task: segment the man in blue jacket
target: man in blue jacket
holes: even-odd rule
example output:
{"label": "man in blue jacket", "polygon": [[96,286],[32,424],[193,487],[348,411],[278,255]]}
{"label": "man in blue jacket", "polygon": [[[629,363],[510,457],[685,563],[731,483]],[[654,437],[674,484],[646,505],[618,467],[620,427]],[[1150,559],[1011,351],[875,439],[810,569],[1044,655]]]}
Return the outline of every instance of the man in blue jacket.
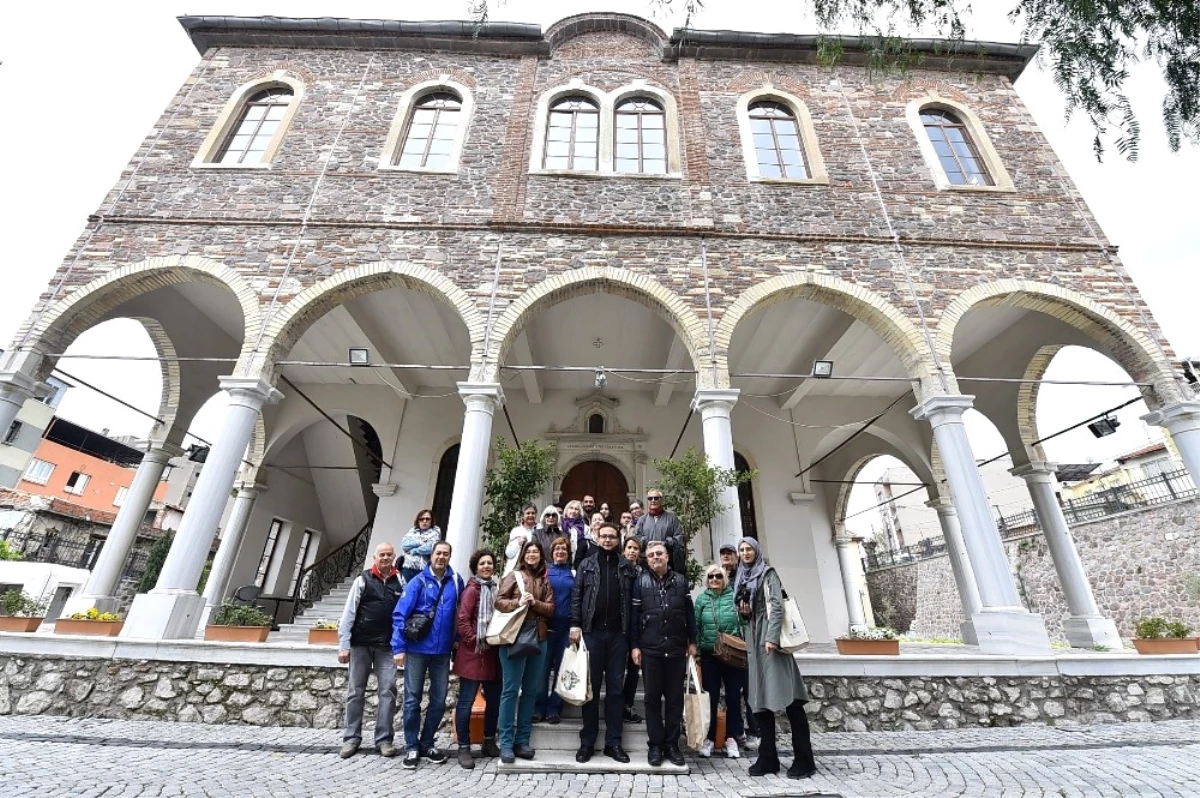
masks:
{"label": "man in blue jacket", "polygon": [[[435,734],[445,712],[457,605],[462,583],[449,566],[451,546],[445,541],[435,544],[429,565],[407,584],[393,614],[392,649],[396,666],[404,668],[404,712],[403,721],[406,749],[403,765],[405,769],[416,769],[421,755],[434,764],[446,762],[446,754],[435,746]],[[430,683],[430,698],[422,728],[420,712],[426,674]]]}

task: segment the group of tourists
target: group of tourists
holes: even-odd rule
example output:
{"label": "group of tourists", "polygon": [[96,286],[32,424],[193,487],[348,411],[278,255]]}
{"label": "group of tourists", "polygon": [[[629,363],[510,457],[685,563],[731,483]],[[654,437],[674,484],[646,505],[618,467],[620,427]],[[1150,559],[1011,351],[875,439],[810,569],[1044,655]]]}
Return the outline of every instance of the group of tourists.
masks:
{"label": "group of tourists", "polygon": [[[508,763],[537,756],[530,742],[534,723],[561,723],[563,700],[555,688],[566,650],[585,645],[591,689],[583,711],[576,762],[588,762],[596,753],[602,707],[605,724],[602,754],[622,764],[631,761],[623,746],[623,724],[644,722],[634,707],[639,677],[643,683],[649,765],[686,764],[680,747],[688,665],[696,657],[711,711],[707,739],[696,751],[702,758],[713,755],[722,693],[726,712],[725,756],[732,758],[757,748],[759,756],[748,771],[753,776],[780,772],[775,736],[775,713],[785,712],[791,726],[795,758],[786,775],[800,779],[816,773],[804,705],[808,695],[792,656],[779,649],[784,593],[778,574],[767,564],[755,538],[721,546],[719,562],[705,569],[704,590],[694,600],[685,572],[685,544],[678,518],[664,507],[662,492],[654,489],[614,520],[607,504],[597,505],[592,495],[559,508],[525,506],[509,536],[502,570],[495,553],[479,549],[469,558],[470,578],[465,580],[450,568],[451,550],[429,510],[422,510],[401,542],[403,561],[398,571],[394,546],[378,544],[371,567],[353,581],[340,624],[339,661],[350,664],[342,758],[359,750],[368,676],[375,672],[379,699],[374,742],[381,756],[396,757],[393,723],[397,700],[396,667],[404,668],[404,768],[446,761],[448,755],[434,744],[445,711],[450,671],[458,675],[459,691],[453,719],[461,767],[475,767],[470,728],[472,708],[481,692],[484,702],[482,755]],[[511,643],[489,644],[489,625],[518,611],[523,612],[521,630]],[[745,655],[730,658],[728,644],[745,642]],[[427,681],[430,693],[423,718],[421,708]]]}

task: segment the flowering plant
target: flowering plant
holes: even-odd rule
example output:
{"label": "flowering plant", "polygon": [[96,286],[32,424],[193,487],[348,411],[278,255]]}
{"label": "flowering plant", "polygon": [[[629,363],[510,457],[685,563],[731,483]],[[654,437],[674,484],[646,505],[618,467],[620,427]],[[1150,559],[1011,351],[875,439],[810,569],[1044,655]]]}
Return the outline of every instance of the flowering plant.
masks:
{"label": "flowering plant", "polygon": [[339,629],[339,621],[331,621],[324,619],[318,619],[313,628],[320,630],[335,630]]}
{"label": "flowering plant", "polygon": [[872,627],[864,629],[852,629],[844,639],[861,640],[894,640],[898,639],[898,633],[893,629],[889,627]]}
{"label": "flowering plant", "polygon": [[113,622],[121,620],[120,614],[108,612],[100,612],[97,608],[93,607],[82,613],[73,613],[70,617],[71,620],[85,620],[92,621]]}

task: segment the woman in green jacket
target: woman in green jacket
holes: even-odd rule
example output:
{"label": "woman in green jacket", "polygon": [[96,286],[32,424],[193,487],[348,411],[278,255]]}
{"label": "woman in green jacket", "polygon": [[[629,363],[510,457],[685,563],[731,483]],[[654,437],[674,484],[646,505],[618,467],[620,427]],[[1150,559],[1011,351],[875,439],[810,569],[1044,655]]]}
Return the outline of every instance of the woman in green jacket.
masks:
{"label": "woman in green jacket", "polygon": [[704,689],[710,697],[710,722],[707,739],[698,752],[701,757],[710,757],[714,749],[719,699],[722,685],[725,689],[726,721],[725,751],[727,758],[738,758],[740,754],[737,739],[744,734],[742,711],[742,695],[747,686],[748,669],[728,665],[715,658],[714,652],[719,632],[743,638],[743,625],[736,609],[733,591],[722,565],[714,564],[707,568],[705,577],[706,589],[696,600],[695,606],[697,634],[701,656],[701,676]]}

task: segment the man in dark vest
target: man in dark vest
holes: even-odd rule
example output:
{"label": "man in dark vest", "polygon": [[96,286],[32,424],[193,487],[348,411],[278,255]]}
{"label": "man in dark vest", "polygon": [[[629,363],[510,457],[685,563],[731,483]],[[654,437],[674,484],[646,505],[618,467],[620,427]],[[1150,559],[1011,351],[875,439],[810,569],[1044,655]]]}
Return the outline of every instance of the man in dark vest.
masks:
{"label": "man in dark vest", "polygon": [[677,766],[686,764],[678,743],[682,725],[687,658],[696,655],[696,629],[693,603],[686,578],[669,567],[667,544],[656,539],[647,544],[646,555],[649,567],[639,575],[634,585],[632,605],[632,661],[642,667],[646,712],[646,726],[649,739],[648,764],[656,767],[662,764],[664,756]]}
{"label": "man in dark vest", "polygon": [[396,680],[397,670],[390,645],[393,627],[392,615],[403,588],[402,577],[395,567],[395,550],[391,543],[380,543],[376,549],[372,567],[355,579],[351,587],[339,626],[339,643],[338,662],[349,665],[345,728],[340,756],[348,759],[360,746],[365,696],[369,674],[374,670],[377,681],[378,708],[375,726],[375,744],[382,757],[393,757],[397,754],[394,744],[394,718],[397,697]]}

